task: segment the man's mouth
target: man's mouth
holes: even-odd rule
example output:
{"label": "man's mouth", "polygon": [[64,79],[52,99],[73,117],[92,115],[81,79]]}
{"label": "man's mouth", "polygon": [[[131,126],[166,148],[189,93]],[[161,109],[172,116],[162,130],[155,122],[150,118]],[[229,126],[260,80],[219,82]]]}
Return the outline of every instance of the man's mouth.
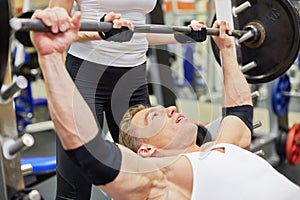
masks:
{"label": "man's mouth", "polygon": [[181,119],[184,119],[184,116],[183,115],[179,115],[176,120],[176,123],[178,123],[183,120]]}

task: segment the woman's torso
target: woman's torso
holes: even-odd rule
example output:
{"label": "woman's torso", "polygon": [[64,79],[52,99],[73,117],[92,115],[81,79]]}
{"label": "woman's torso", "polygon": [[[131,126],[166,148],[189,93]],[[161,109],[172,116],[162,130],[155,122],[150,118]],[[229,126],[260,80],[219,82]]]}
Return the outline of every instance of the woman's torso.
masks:
{"label": "woman's torso", "polygon": [[[101,64],[113,66],[126,67],[132,67],[141,64],[146,61],[146,52],[148,48],[148,44],[145,33],[134,33],[133,38],[128,42],[121,43],[96,40],[85,42],[76,42],[72,44],[69,53],[82,59]],[[156,0],[122,0],[118,1],[108,0],[77,0],[78,7],[82,14],[81,20],[87,20],[98,21],[105,14],[112,11],[113,12],[121,14],[122,18],[130,20],[134,25],[141,24],[145,24],[146,16],[154,7],[156,3]]]}

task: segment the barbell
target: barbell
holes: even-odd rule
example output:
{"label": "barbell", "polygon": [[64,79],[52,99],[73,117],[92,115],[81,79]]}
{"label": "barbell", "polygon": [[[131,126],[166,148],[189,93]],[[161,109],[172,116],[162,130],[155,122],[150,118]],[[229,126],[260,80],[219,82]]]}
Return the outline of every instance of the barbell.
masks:
{"label": "barbell", "polygon": [[[137,33],[153,33],[168,34],[181,33],[186,34],[190,33],[192,29],[186,26],[174,26],[146,24],[147,25],[135,25],[134,32]],[[49,27],[45,26],[41,20],[35,19],[28,19],[12,18],[10,21],[10,25],[14,30],[19,31],[29,31],[50,32],[51,30]],[[106,32],[112,29],[113,26],[112,23],[106,22],[98,22],[85,20],[81,20],[80,24],[80,31],[89,31]],[[219,29],[213,28],[207,28],[207,35],[219,35]],[[240,37],[248,31],[246,30],[233,30],[232,35],[236,37]]]}
{"label": "barbell", "polygon": [[[289,0],[248,0],[252,7],[240,9],[235,19],[238,19],[237,28],[242,27],[242,30],[233,30],[233,36],[237,37],[238,45],[238,60],[245,77],[249,83],[263,83],[268,82],[278,77],[288,70],[298,55],[299,49],[300,32],[299,25],[299,15],[297,10]],[[41,21],[28,19],[9,18],[9,8],[7,0],[3,0],[0,4],[0,14],[1,18],[0,29],[0,36],[2,40],[0,48],[1,57],[0,64],[0,88],[2,84],[7,63],[9,44],[9,37],[12,29],[22,31],[27,31],[31,30],[38,31],[49,31],[49,28],[44,26]],[[191,28],[184,26],[148,25],[135,25],[135,33],[161,33],[168,34],[181,33],[186,34],[190,32]],[[81,31],[107,31],[112,28],[112,24],[107,22],[81,21]],[[207,35],[219,35],[219,29],[207,28]],[[220,58],[216,47],[212,46],[216,58],[220,63]],[[237,0],[236,4],[242,4],[242,0]]]}

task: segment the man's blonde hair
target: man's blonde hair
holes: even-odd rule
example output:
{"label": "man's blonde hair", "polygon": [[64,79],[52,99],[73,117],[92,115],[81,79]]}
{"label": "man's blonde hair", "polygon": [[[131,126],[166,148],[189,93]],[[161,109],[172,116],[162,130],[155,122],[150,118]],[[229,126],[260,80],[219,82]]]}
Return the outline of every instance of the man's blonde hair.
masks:
{"label": "man's blonde hair", "polygon": [[129,108],[127,112],[125,113],[123,118],[120,124],[119,137],[119,143],[123,145],[137,153],[138,150],[141,145],[144,141],[145,139],[137,137],[134,131],[134,126],[132,126],[131,122],[136,113],[137,113],[140,111],[148,108],[149,107],[141,104],[137,104]]}

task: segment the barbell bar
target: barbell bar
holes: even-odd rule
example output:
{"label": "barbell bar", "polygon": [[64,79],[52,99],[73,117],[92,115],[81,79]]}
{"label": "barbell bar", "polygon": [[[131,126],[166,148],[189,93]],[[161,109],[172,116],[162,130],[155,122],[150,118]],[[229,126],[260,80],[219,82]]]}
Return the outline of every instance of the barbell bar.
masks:
{"label": "barbell bar", "polygon": [[[181,33],[186,34],[190,33],[192,29],[186,26],[175,26],[159,25],[148,24],[144,25],[134,25],[134,33],[153,33],[168,34]],[[49,27],[45,26],[41,20],[35,19],[28,19],[12,18],[10,21],[10,25],[14,30],[19,31],[29,31],[50,32],[51,30]],[[106,32],[112,29],[112,23],[106,22],[97,22],[93,21],[83,20],[80,23],[80,31],[89,31]],[[233,30],[231,36],[240,37],[246,33],[253,30]],[[219,29],[213,28],[207,28],[207,35],[219,35]]]}

